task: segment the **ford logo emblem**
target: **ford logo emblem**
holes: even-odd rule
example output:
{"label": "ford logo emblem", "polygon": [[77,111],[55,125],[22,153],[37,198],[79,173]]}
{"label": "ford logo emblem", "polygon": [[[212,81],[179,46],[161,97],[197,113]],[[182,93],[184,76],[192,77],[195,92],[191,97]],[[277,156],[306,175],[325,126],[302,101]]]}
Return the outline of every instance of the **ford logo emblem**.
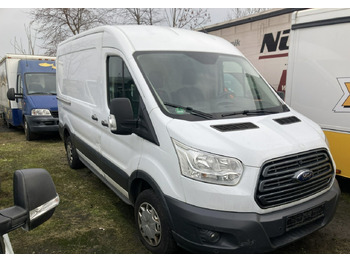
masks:
{"label": "ford logo emblem", "polygon": [[314,175],[313,171],[306,169],[302,170],[300,170],[295,173],[293,177],[293,179],[294,179],[300,182],[304,182],[310,180]]}

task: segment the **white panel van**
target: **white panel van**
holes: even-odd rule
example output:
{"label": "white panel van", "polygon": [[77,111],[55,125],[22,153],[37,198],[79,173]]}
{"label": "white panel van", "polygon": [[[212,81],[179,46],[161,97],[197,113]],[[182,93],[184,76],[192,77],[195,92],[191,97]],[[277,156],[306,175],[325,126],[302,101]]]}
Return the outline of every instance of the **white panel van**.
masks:
{"label": "white panel van", "polygon": [[165,27],[145,26],[103,26],[84,32],[61,43],[58,48],[57,59],[57,82],[60,134],[65,144],[69,164],[73,169],[85,164],[123,200],[134,207],[136,224],[142,243],[154,253],[173,252],[178,245],[193,252],[238,252],[243,253],[268,252],[305,236],[329,223],[334,215],[340,192],[335,176],[335,166],[324,135],[319,126],[287,106],[239,51],[226,40],[202,33]]}

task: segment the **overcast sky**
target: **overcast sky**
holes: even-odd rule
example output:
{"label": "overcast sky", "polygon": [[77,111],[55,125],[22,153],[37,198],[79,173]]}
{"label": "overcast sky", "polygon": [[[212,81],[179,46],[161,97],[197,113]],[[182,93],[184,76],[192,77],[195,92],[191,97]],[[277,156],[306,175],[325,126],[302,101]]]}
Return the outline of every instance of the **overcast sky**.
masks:
{"label": "overcast sky", "polygon": [[[14,1],[13,3],[7,0],[1,0],[0,7],[0,58],[2,57],[7,53],[14,53],[14,48],[12,44],[16,37],[17,42],[22,41],[23,47],[28,50],[24,25],[28,26],[30,21],[29,15],[27,13],[29,9],[27,8],[50,7],[83,7],[81,6],[71,6],[74,1],[62,0],[58,3],[62,6],[49,6],[47,5],[54,4],[58,5],[56,1],[34,0],[29,1],[21,0]],[[208,25],[222,22],[227,18],[228,10],[234,7],[242,8],[245,7],[267,7],[271,8],[282,7],[325,7],[320,5],[322,1],[317,1],[317,6],[314,4],[310,4],[310,0],[293,0],[293,6],[284,6],[286,2],[266,0],[262,2],[262,1],[253,0],[237,1],[232,0],[230,1],[211,1],[205,0],[199,1],[178,0],[174,1],[166,1],[169,6],[169,2],[176,3],[176,6],[182,6],[195,8],[197,7],[208,8],[211,15],[211,21]],[[126,1],[110,0],[101,0],[97,1],[88,1],[91,2],[97,2],[104,7],[116,8],[137,7],[143,6],[144,0],[132,0]],[[151,0],[147,0],[147,7],[169,7],[167,6],[159,6],[159,1]],[[346,2],[348,6],[350,1],[342,1],[342,6]],[[89,2],[85,7],[99,7],[97,6],[91,6]],[[37,47],[36,52],[40,53],[41,50]],[[76,1],[76,3],[81,5],[82,1]],[[24,8],[13,8],[19,6]],[[42,43],[37,42],[37,46]],[[336,2],[332,1],[334,6]],[[127,2],[127,6],[122,6],[126,4],[125,2]],[[194,5],[190,3],[195,3],[195,7]]]}
{"label": "overcast sky", "polygon": [[[24,49],[28,50],[26,37],[24,25],[28,26],[30,21],[28,13],[29,9],[11,8],[0,8],[0,58],[4,56],[7,53],[14,53],[14,49],[13,44],[16,38],[17,42],[22,41],[23,47]],[[213,24],[218,23],[224,21],[227,15],[229,9],[221,8],[210,8],[209,10],[211,14],[211,22],[208,24]],[[40,48],[36,47],[36,52],[40,52]]]}

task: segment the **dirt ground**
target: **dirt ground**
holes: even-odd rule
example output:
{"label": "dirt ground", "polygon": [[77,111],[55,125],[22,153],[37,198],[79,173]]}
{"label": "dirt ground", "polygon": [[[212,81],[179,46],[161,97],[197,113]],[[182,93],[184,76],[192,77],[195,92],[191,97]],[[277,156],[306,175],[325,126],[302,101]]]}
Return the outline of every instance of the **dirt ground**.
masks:
{"label": "dirt ground", "polygon": [[[330,224],[316,232],[298,241],[277,250],[272,253],[279,254],[350,254],[350,179],[346,179],[338,176],[338,181],[342,191],[338,207],[334,218]],[[15,131],[16,133],[23,132],[16,129],[9,129],[3,125],[2,119],[0,119],[0,133],[7,132]],[[142,249],[138,251],[134,245],[134,252],[132,247],[126,253],[132,253],[143,252]],[[101,190],[108,190],[106,187]],[[19,250],[19,252],[26,252],[28,251],[23,251]],[[101,243],[105,242],[105,238]],[[87,251],[79,251],[83,253]],[[79,172],[86,172],[82,170]],[[60,144],[60,141],[56,142]],[[130,226],[132,229],[133,225]],[[112,252],[108,250],[107,252]]]}

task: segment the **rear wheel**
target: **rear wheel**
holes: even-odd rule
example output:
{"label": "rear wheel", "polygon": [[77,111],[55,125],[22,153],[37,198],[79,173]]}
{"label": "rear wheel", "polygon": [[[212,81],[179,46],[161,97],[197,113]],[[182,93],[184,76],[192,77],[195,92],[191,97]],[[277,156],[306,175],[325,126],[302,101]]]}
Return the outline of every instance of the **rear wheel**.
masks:
{"label": "rear wheel", "polygon": [[167,217],[164,209],[159,199],[151,189],[146,190],[141,192],[137,198],[135,205],[135,219],[141,241],[147,249],[154,253],[173,253],[176,249],[176,244],[173,239],[171,231]]}
{"label": "rear wheel", "polygon": [[76,149],[73,144],[70,136],[68,136],[65,141],[65,146],[67,158],[69,166],[73,169],[77,169],[82,167],[83,165],[78,156]]}

